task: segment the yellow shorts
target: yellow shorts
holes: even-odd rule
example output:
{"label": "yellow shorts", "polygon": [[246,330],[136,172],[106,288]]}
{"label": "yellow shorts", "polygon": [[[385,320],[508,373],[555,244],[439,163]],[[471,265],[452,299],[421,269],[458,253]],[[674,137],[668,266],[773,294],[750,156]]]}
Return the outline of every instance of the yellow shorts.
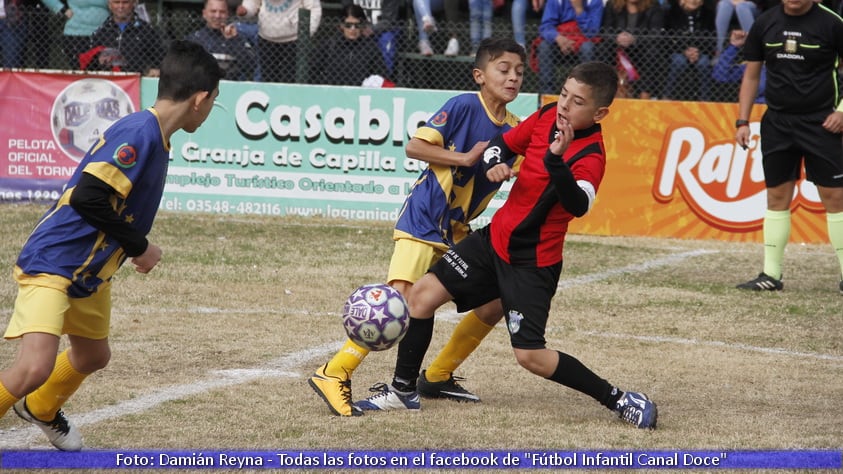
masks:
{"label": "yellow shorts", "polygon": [[432,264],[444,255],[444,250],[437,248],[431,244],[415,240],[402,238],[395,241],[394,251],[390,261],[387,282],[391,284],[392,282],[401,280],[414,284],[425,274]]}
{"label": "yellow shorts", "polygon": [[15,307],[4,336],[7,339],[18,338],[27,333],[38,332],[56,335],[68,334],[93,339],[105,339],[109,334],[111,306],[110,283],[105,283],[91,296],[84,298],[70,298],[65,291],[55,288],[56,277],[48,275],[38,276],[25,276],[25,282],[18,281],[19,290],[15,303]]}

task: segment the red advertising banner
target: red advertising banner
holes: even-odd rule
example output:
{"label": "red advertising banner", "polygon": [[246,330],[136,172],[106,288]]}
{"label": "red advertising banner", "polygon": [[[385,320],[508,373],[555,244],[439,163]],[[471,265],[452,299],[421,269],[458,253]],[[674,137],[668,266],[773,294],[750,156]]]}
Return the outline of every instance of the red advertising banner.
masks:
{"label": "red advertising banner", "polygon": [[140,75],[85,75],[58,73],[0,71],[0,114],[3,118],[3,125],[0,129],[0,202],[55,199],[85,153],[99,138],[102,132],[117,119],[138,110],[140,102]]}

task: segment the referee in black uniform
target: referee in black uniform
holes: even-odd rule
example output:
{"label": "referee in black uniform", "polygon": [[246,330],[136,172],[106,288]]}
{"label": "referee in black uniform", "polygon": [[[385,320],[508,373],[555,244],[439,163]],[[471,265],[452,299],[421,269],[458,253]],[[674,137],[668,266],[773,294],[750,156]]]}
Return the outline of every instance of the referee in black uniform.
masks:
{"label": "referee in black uniform", "polygon": [[[807,179],[816,185],[822,203],[826,211],[829,239],[836,253],[843,274],[843,109],[838,88],[838,61],[843,52],[843,19],[826,7],[811,0],[783,0],[781,4],[766,11],[757,18],[747,36],[743,52],[747,63],[739,94],[739,112],[736,128],[736,142],[745,148],[757,143],[748,120],[757,93],[762,65],[766,65],[767,77],[766,93],[767,107],[760,126],[762,161],[767,193],[767,208],[763,222],[764,248],[764,271],[754,279],[736,286],[740,289],[762,291],[782,291],[782,260],[791,229],[790,209],[796,183],[800,176],[803,162]],[[843,295],[843,278],[837,287]]]}

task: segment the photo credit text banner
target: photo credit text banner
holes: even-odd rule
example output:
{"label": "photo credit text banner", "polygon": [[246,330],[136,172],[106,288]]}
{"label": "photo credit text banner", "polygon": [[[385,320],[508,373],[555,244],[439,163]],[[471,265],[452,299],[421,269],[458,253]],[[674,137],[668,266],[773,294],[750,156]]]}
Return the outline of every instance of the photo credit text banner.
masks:
{"label": "photo credit text banner", "polygon": [[312,450],[305,451],[287,450],[255,451],[152,451],[93,451],[71,452],[43,451],[8,451],[0,453],[0,469],[179,469],[190,468],[213,469],[321,469],[334,470],[361,469],[373,470],[420,469],[456,469],[475,468],[484,470],[565,469],[705,469],[842,469],[841,452],[828,450],[770,451],[702,451],[676,450],[642,451],[638,450],[584,451],[513,450],[434,451]]}

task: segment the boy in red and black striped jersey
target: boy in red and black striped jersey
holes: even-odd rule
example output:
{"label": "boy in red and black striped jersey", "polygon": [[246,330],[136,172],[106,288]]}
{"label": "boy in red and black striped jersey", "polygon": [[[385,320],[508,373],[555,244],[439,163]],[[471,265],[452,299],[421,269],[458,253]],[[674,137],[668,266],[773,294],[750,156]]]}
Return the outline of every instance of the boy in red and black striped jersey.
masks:
{"label": "boy in red and black striped jersey", "polygon": [[[617,88],[616,70],[603,63],[592,62],[577,65],[568,76],[557,103],[547,105],[510,130],[490,141],[483,157],[489,180],[497,183],[515,176],[507,161],[519,153],[525,156],[516,181],[505,203],[492,218],[490,225],[472,234],[451,248],[414,287],[408,299],[411,317],[410,328],[399,346],[397,364],[389,390],[395,399],[414,393],[424,355],[432,338],[434,310],[453,299],[459,311],[467,311],[500,298],[516,359],[520,365],[533,373],[591,396],[639,428],[656,428],[657,406],[643,394],[622,391],[597,375],[572,356],[547,348],[544,336],[551,300],[556,291],[562,267],[563,247],[568,224],[573,218],[585,215],[592,205],[605,171],[606,160],[600,121],[607,116]],[[362,409],[393,409],[401,406],[380,394],[358,403]]]}

